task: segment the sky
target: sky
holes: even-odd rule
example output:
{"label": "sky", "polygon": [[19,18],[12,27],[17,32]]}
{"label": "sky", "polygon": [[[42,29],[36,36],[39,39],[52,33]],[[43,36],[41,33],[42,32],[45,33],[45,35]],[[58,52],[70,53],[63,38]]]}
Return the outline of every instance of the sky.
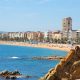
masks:
{"label": "sky", "polygon": [[62,28],[62,19],[66,17],[71,17],[73,21],[72,20],[73,24],[72,23],[74,31],[76,29],[80,29],[80,0],[0,0],[0,31],[9,31],[7,32],[12,31],[48,31],[61,30]]}

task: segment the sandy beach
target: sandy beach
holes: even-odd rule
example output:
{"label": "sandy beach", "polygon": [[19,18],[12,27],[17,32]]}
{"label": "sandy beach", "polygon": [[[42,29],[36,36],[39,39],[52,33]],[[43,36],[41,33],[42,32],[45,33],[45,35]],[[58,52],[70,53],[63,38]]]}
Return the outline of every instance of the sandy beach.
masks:
{"label": "sandy beach", "polygon": [[26,46],[31,47],[44,48],[53,49],[65,51],[69,51],[70,49],[75,47],[76,46],[72,46],[67,44],[54,44],[42,43],[35,44],[31,44],[24,42],[19,42],[7,41],[0,41],[0,44],[12,45],[17,46]]}

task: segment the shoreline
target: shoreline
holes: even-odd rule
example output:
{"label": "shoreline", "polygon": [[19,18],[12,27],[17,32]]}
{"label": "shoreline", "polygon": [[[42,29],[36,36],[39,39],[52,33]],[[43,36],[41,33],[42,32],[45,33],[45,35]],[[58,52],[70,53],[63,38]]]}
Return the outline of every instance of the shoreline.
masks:
{"label": "shoreline", "polygon": [[52,44],[46,43],[31,44],[26,42],[19,42],[7,41],[0,41],[0,44],[8,45],[19,46],[31,47],[40,48],[44,48],[56,50],[67,51],[67,52],[71,50],[70,49],[74,48],[76,46],[72,46],[68,44],[54,44],[50,43]]}

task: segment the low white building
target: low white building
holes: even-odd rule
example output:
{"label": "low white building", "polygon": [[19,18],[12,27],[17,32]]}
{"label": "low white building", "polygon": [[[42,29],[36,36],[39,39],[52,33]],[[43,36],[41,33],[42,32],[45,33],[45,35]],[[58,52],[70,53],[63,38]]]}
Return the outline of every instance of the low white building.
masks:
{"label": "low white building", "polygon": [[22,32],[9,32],[8,34],[9,38],[24,38],[24,33]]}
{"label": "low white building", "polygon": [[72,39],[75,40],[76,40],[77,37],[76,30],[72,30]]}
{"label": "low white building", "polygon": [[52,35],[52,39],[54,39],[61,40],[62,38],[62,32],[58,31],[59,32],[53,32]]}
{"label": "low white building", "polygon": [[77,30],[76,32],[77,38],[80,38],[80,30]]}

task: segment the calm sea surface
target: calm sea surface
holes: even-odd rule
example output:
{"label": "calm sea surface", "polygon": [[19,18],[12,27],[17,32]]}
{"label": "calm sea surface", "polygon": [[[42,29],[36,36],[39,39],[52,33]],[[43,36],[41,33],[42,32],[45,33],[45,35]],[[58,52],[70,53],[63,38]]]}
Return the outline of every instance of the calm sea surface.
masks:
{"label": "calm sea surface", "polygon": [[[50,68],[52,68],[57,64],[60,62],[57,60],[33,60],[32,57],[48,56],[56,56],[54,55],[59,56],[65,56],[67,52],[56,50],[54,50],[39,48],[25,47],[17,46],[1,45],[0,46],[0,71],[7,70],[11,71],[18,70],[19,70],[21,74],[26,75],[32,76],[31,78],[19,79],[15,79],[18,80],[38,80],[38,79],[46,74]],[[0,79],[1,80],[6,80],[4,79]]]}

